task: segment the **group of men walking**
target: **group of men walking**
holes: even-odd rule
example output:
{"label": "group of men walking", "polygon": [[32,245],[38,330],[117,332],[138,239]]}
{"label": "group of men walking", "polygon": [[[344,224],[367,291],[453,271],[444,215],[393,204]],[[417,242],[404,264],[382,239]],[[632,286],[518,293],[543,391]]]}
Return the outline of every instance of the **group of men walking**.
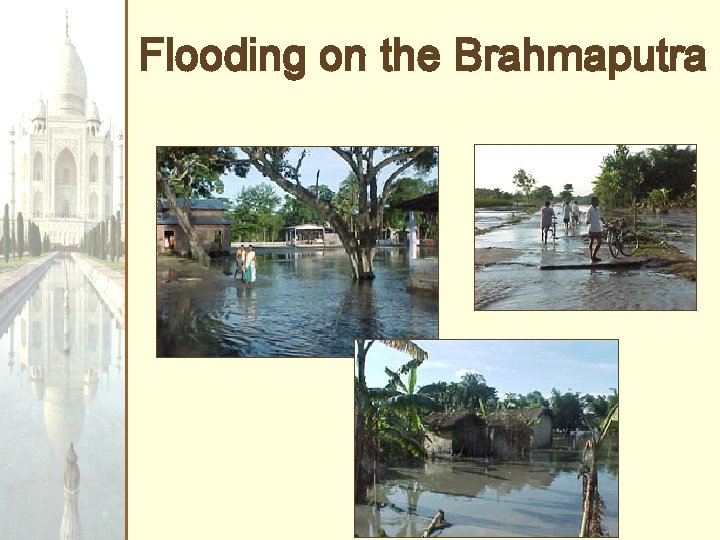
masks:
{"label": "group of men walking", "polygon": [[[598,207],[600,200],[596,197],[591,197],[591,205],[587,211],[585,221],[588,226],[589,246],[590,261],[595,262],[602,261],[597,255],[602,243],[603,227],[604,221],[600,214]],[[548,230],[552,227],[555,216],[553,208],[551,206],[550,201],[546,201],[544,206],[541,211],[541,241],[545,244],[547,241]],[[579,208],[576,201],[571,205],[568,200],[563,206],[562,213],[564,223],[567,231],[569,226],[571,219],[579,221]]]}
{"label": "group of men walking", "polygon": [[256,277],[256,265],[255,252],[252,245],[250,245],[246,248],[241,245],[236,252],[236,262],[237,266],[234,275],[235,279],[240,271],[242,281],[246,283],[251,283],[255,281]]}

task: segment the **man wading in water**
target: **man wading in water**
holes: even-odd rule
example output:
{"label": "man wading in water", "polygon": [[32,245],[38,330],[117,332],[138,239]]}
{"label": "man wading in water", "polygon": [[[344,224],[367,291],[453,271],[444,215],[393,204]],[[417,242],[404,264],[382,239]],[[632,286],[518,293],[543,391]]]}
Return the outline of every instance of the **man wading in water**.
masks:
{"label": "man wading in water", "polygon": [[554,210],[550,206],[550,201],[546,201],[544,207],[541,212],[541,239],[542,243],[547,244],[547,236],[549,228],[552,226],[552,222],[554,215]]}
{"label": "man wading in water", "polygon": [[[589,248],[590,257],[592,262],[596,262],[601,261],[597,254],[602,242],[603,225],[604,221],[600,214],[598,209],[599,201],[597,197],[591,197],[591,205],[586,214],[586,224],[588,224]],[[595,242],[595,248],[592,247]]]}
{"label": "man wading in water", "polygon": [[239,270],[240,272],[242,281],[245,281],[245,265],[246,255],[244,247],[240,245],[236,253],[236,262],[237,266],[234,274],[234,278],[236,278]]}

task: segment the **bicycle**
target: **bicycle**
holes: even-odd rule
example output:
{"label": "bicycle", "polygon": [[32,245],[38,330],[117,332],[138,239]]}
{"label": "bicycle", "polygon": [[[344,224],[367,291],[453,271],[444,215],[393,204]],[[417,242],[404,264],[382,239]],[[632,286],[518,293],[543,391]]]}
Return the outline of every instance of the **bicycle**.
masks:
{"label": "bicycle", "polygon": [[552,232],[552,240],[554,244],[556,242],[557,234],[557,219],[555,215],[553,215],[552,219],[552,223],[547,233],[548,235]]}
{"label": "bicycle", "polygon": [[607,229],[607,243],[611,254],[614,258],[618,258],[620,252],[626,256],[631,256],[635,254],[639,247],[639,238],[636,231],[632,231],[626,230],[626,224],[624,218],[612,219],[606,223]]}

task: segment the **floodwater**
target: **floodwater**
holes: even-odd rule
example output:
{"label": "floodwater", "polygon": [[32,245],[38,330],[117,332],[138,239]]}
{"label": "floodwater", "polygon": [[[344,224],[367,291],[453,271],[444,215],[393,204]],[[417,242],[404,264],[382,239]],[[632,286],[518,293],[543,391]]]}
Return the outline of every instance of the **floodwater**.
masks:
{"label": "floodwater", "polygon": [[[355,505],[355,533],[362,537],[375,537],[381,526],[389,537],[420,537],[437,511],[442,508],[449,526],[434,532],[430,536],[471,537],[577,537],[580,529],[582,512],[582,480],[577,478],[580,461],[580,449],[534,451],[528,460],[503,463],[474,459],[435,460],[416,467],[391,466],[381,470],[382,479],[375,490],[380,509],[374,510],[372,505]],[[602,523],[609,536],[618,537],[618,468],[617,451],[609,449],[602,454],[598,474],[599,493],[605,504]],[[368,492],[371,501],[374,493],[371,487]]]}
{"label": "floodwater", "polygon": [[[438,337],[438,293],[408,291],[406,285],[409,269],[405,250],[401,248],[379,248],[374,263],[376,278],[371,282],[356,282],[351,279],[349,260],[343,249],[288,249],[261,250],[257,252],[257,281],[250,285],[233,276],[235,259],[215,260],[208,269],[188,260],[159,257],[157,268],[157,356],[162,357],[209,357],[226,356],[249,357],[351,357],[354,353],[354,339],[380,337],[433,339]],[[421,249],[420,258],[437,259],[437,250]]]}
{"label": "floodwater", "polygon": [[[0,539],[59,539],[62,521],[79,522],[85,537],[106,540],[123,539],[125,534],[125,416],[124,331],[72,259],[57,259],[27,298],[9,312],[0,311],[0,356],[4,369],[0,369],[0,499]],[[80,474],[79,490],[76,495],[65,494],[64,471],[67,452],[71,442],[77,455]]]}
{"label": "floodwater", "polygon": [[[539,270],[538,265],[556,265],[586,263],[589,259],[587,238],[580,233],[586,233],[586,226],[581,225],[575,233],[565,235],[561,218],[559,223],[557,242],[544,245],[540,242],[540,212],[519,223],[499,228],[475,237],[475,248],[510,248],[521,251],[519,255],[503,262],[475,270],[475,309],[508,310],[696,310],[696,283],[664,272],[660,269],[620,267],[616,268]],[[694,212],[673,211],[661,217],[648,216],[648,226],[661,219],[665,226],[663,237],[694,258],[696,251],[696,221]],[[490,222],[492,212],[482,210],[476,218],[476,225]],[[599,255],[605,262],[612,259],[607,244],[603,243]],[[496,220],[506,220],[511,214],[499,211]]]}

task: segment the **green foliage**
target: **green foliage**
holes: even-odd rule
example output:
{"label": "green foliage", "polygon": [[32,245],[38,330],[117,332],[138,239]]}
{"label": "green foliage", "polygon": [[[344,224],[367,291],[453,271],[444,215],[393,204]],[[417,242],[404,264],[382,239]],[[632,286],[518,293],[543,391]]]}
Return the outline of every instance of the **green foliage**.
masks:
{"label": "green foliage", "polygon": [[[294,226],[308,223],[321,225],[325,221],[320,212],[291,195],[285,195],[283,206],[280,210],[284,227]],[[308,190],[316,195],[317,199],[331,204],[336,195],[327,185],[321,184],[317,186],[309,186]]]}
{"label": "green foliage", "polygon": [[282,216],[276,213],[280,202],[280,198],[269,184],[263,184],[255,186],[243,187],[237,195],[231,214],[233,221],[231,228],[231,234],[232,238],[244,241],[270,241],[277,238],[283,225]]}
{"label": "green foliage", "polygon": [[17,215],[17,251],[20,258],[21,258],[25,250],[25,233],[22,213],[19,212]]}
{"label": "green foliage", "polygon": [[552,202],[554,198],[552,190],[549,186],[544,185],[534,190],[530,196],[530,199],[537,202],[542,203],[546,201],[550,201]]}
{"label": "green foliage", "polygon": [[635,205],[640,199],[647,199],[648,205],[656,207],[671,206],[674,199],[680,201],[683,206],[694,205],[697,176],[696,171],[696,149],[692,147],[679,148],[675,145],[665,145],[658,149],[651,148],[639,153],[631,154],[626,146],[618,145],[614,153],[604,157],[601,172],[594,184],[594,194],[609,206],[622,205]]}
{"label": "green foliage", "polygon": [[[438,187],[436,181],[426,181],[421,178],[412,178],[407,177],[398,179],[396,186],[389,198],[387,202],[389,206],[402,202],[413,199],[425,194],[437,191]],[[437,216],[431,216],[424,213],[418,213],[416,223],[421,238],[437,237]],[[402,230],[407,227],[408,213],[394,208],[385,212],[385,227]]]}
{"label": "green foliage", "polygon": [[562,201],[565,202],[573,198],[573,189],[574,191],[573,185],[568,183],[563,186],[563,191],[558,194],[558,198]]}
{"label": "green foliage", "polygon": [[554,418],[554,428],[564,430],[570,430],[583,427],[583,410],[578,393],[568,392],[561,394],[557,389],[552,388],[550,403]]}
{"label": "green foliage", "polygon": [[114,262],[117,257],[116,249],[117,245],[115,240],[117,235],[117,224],[116,219],[113,214],[110,219],[110,240],[109,244],[110,252],[110,260]]}
{"label": "green foliage", "polygon": [[6,264],[9,260],[10,248],[10,242],[11,244],[10,235],[9,208],[9,205],[6,203],[4,207],[3,228],[2,240],[3,250],[3,254]]}
{"label": "green foliage", "polygon": [[510,193],[503,191],[498,188],[491,189],[485,188],[475,188],[474,195],[474,205],[476,208],[496,206],[514,206],[516,202],[514,195]]}
{"label": "green foliage", "polygon": [[524,169],[520,168],[517,173],[513,177],[513,182],[516,187],[520,191],[524,194],[526,199],[529,200],[532,191],[536,183],[536,181],[533,176],[525,171]]}

